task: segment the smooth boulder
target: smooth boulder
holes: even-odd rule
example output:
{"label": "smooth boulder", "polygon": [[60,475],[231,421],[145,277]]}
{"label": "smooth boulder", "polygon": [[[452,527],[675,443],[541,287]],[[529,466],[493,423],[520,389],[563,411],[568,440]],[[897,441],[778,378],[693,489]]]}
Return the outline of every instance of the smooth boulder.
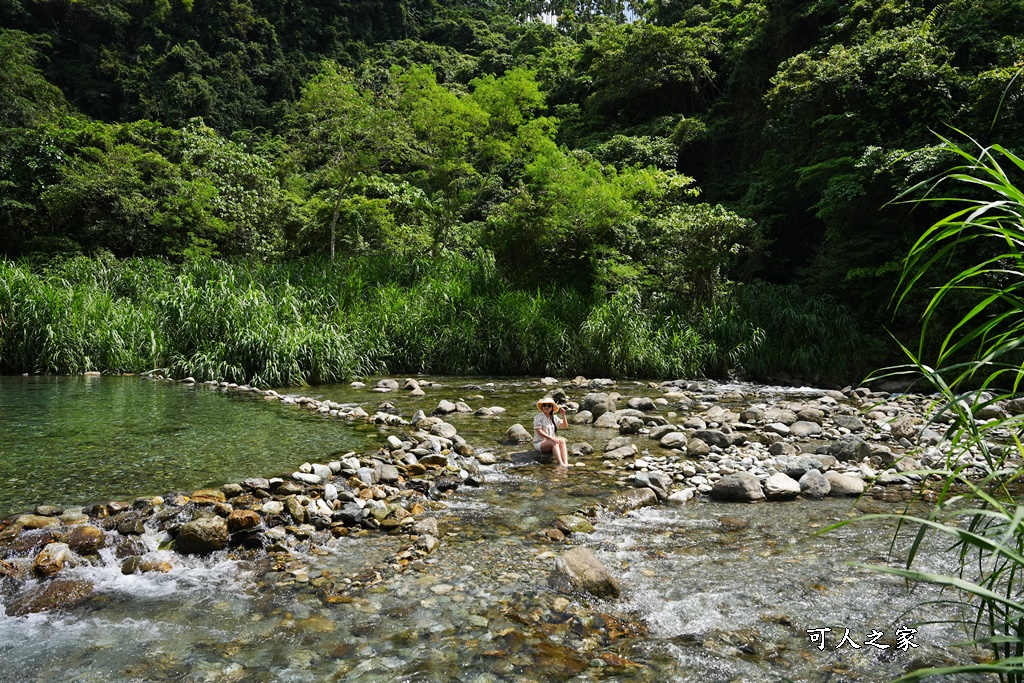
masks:
{"label": "smooth boulder", "polygon": [[737,472],[721,478],[714,484],[710,494],[712,499],[731,502],[757,502],[765,499],[766,497],[759,480],[754,476],[746,472]]}
{"label": "smooth boulder", "polygon": [[830,490],[829,494],[832,496],[860,496],[864,491],[865,485],[863,480],[856,476],[830,471],[829,471],[824,474],[830,485]]}
{"label": "smooth boulder", "polygon": [[213,517],[201,518],[184,524],[179,531],[174,548],[181,554],[207,554],[222,549],[227,546],[229,531],[227,521],[217,515]]}
{"label": "smooth boulder", "polygon": [[574,588],[587,592],[599,598],[617,598],[620,594],[620,587],[615,579],[587,547],[577,546],[566,552],[556,563],[557,571],[567,579]]}
{"label": "smooth boulder", "polygon": [[775,473],[766,479],[764,483],[764,488],[768,499],[773,500],[783,500],[796,498],[801,492],[800,484],[791,477],[783,473]]}

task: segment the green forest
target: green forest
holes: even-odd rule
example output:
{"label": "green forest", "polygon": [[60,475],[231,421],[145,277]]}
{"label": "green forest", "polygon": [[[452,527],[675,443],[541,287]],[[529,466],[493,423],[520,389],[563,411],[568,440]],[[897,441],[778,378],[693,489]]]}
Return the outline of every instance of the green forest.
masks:
{"label": "green forest", "polygon": [[[898,341],[915,339],[928,292],[892,307],[906,253],[945,209],[941,202],[915,203],[921,185],[958,162],[941,139],[1024,150],[1024,2],[1017,0],[909,0],[554,2],[467,0],[0,0],[0,369],[2,373],[165,370],[173,375],[279,384],[334,381],[375,372],[608,374],[627,377],[722,376],[848,384],[897,356]],[[974,254],[953,254],[931,274],[940,281]]]}

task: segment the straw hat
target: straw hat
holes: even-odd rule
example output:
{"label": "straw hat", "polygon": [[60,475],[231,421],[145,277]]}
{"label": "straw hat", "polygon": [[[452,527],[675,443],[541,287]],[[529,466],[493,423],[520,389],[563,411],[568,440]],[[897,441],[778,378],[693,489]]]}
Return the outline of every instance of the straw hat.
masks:
{"label": "straw hat", "polygon": [[537,409],[542,411],[542,406],[546,404],[550,404],[556,409],[560,408],[559,407],[556,401],[549,397],[545,397],[537,401]]}

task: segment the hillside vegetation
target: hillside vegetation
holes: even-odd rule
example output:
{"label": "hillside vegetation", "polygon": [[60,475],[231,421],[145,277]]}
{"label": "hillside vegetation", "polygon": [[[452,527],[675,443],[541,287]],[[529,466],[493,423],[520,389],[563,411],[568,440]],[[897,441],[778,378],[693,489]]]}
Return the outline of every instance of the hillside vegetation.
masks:
{"label": "hillside vegetation", "polygon": [[[279,378],[327,380],[373,369],[511,372],[603,372],[639,377],[687,372],[854,382],[883,360],[890,337],[910,338],[927,297],[906,301],[895,319],[889,304],[906,252],[944,207],[891,201],[956,162],[935,133],[1020,149],[1024,138],[1020,72],[1024,53],[1024,1],[919,2],[888,0],[768,2],[670,0],[637,4],[405,0],[349,2],[222,0],[3,0],[0,8],[0,236],[0,372],[140,369],[157,362],[194,374],[264,377],[272,354],[246,360],[237,331],[193,325],[197,337],[188,343],[166,326],[167,297],[213,281],[260,289],[273,324],[345,339],[345,358],[302,361]],[[55,332],[45,346],[38,336],[82,302],[82,288],[149,317],[139,332],[152,349],[101,362]],[[368,287],[352,281],[371,272],[375,297],[419,301],[394,329],[372,322],[383,311],[351,308]],[[152,290],[119,291],[108,277],[68,277],[86,273],[136,273]],[[299,278],[295,315],[274,312],[291,277]],[[189,361],[207,345],[221,343],[219,360]],[[67,299],[50,307],[30,306],[29,293]],[[95,310],[80,325],[118,329]],[[456,330],[473,338],[462,349],[445,341]],[[459,282],[468,287],[457,296],[443,290]]]}

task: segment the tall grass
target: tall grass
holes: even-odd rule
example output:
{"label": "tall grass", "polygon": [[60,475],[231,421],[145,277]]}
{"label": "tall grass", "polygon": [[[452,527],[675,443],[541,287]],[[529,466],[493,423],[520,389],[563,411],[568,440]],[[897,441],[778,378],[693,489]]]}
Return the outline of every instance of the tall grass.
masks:
{"label": "tall grass", "polygon": [[725,318],[741,321],[758,330],[763,343],[741,343],[743,333],[728,329],[726,337],[734,340],[727,347],[733,349],[736,363],[756,377],[768,377],[780,371],[795,374],[814,382],[840,377],[851,379],[863,377],[871,367],[870,362],[882,355],[881,341],[861,332],[856,321],[845,309],[829,297],[809,296],[794,285],[770,285],[757,281],[737,288],[733,302],[734,314]]}
{"label": "tall grass", "polygon": [[[993,420],[979,419],[979,410],[1019,397],[1024,368],[1019,350],[1024,338],[1024,191],[1024,159],[1000,146],[966,149],[945,138],[942,144],[965,162],[928,185],[927,201],[950,203],[955,209],[924,233],[909,253],[897,298],[902,303],[924,278],[949,262],[954,251],[971,255],[974,261],[935,289],[922,316],[921,342],[917,350],[906,349],[911,363],[883,374],[915,375],[938,394],[934,414],[952,421],[945,434],[950,440],[947,472],[937,502],[928,517],[896,516],[898,526],[915,525],[918,530],[903,566],[878,568],[914,580],[949,588],[951,598],[965,608],[963,622],[972,645],[990,650],[991,661],[958,666],[918,670],[898,680],[915,682],[930,676],[974,672],[996,673],[1002,681],[1024,682],[1024,507],[1018,504],[1015,485],[1023,470],[1009,461],[1024,454],[1019,437],[1023,416],[1008,416]],[[959,567],[949,576],[915,569],[922,541],[929,532],[949,537]],[[966,296],[973,300],[974,306],[943,336],[934,360],[925,358],[927,330],[945,303]],[[975,482],[967,479],[965,470],[971,453],[982,455],[984,476]],[[1000,432],[1012,438],[1005,448],[992,448],[992,437]],[[957,191],[949,197],[940,191],[951,184]]]}
{"label": "tall grass", "polygon": [[762,331],[764,312],[741,299],[695,316],[649,303],[641,292],[628,286],[607,299],[572,289],[515,290],[499,273],[489,252],[481,251],[469,257],[448,254],[432,259],[400,259],[381,254],[331,263],[317,259],[280,263],[196,260],[177,265],[154,259],[75,258],[35,270],[23,263],[0,262],[0,372],[76,373],[88,370],[122,372],[160,369],[174,376],[249,382],[262,386],[333,382],[376,373],[504,374],[543,374],[662,378],[722,375],[735,368],[753,375],[783,370],[809,377],[841,372],[838,365],[821,359],[851,357],[844,346],[834,355],[814,343],[838,344],[847,328],[827,329],[827,321],[843,318],[821,311],[803,345],[811,349],[802,367],[774,349],[791,341],[780,324]]}

